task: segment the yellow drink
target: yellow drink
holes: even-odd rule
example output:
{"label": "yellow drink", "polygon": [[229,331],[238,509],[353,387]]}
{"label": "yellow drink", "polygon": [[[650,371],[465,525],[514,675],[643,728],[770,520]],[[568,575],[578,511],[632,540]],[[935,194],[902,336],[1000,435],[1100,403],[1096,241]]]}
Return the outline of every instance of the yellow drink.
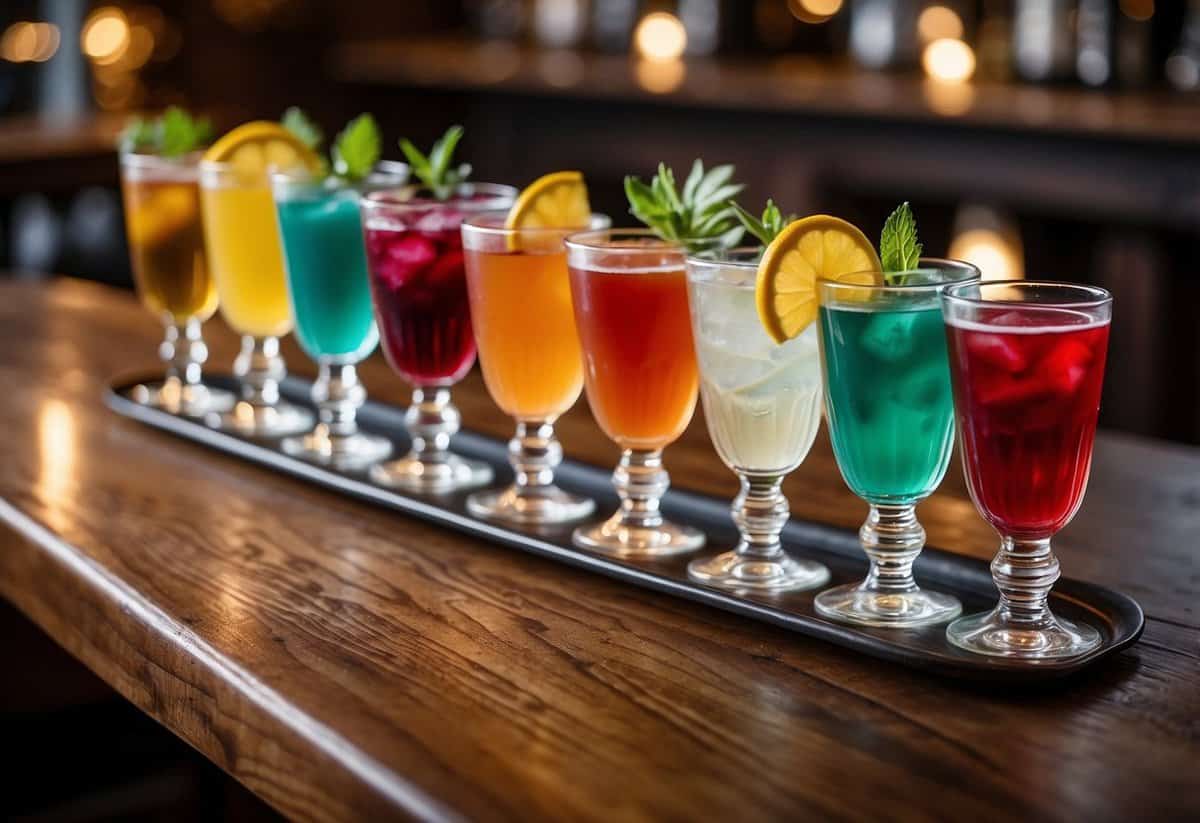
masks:
{"label": "yellow drink", "polygon": [[252,183],[239,179],[234,172],[217,168],[206,170],[201,195],[207,252],[220,300],[220,311],[232,328],[239,333],[259,337],[276,337],[289,333],[293,324],[289,303],[281,247],[273,198],[265,177]]}
{"label": "yellow drink", "polygon": [[565,251],[550,253],[506,253],[467,249],[466,261],[472,318],[483,375],[492,398],[505,413],[519,420],[553,420],[571,407],[577,399],[583,386],[582,358],[572,308]]}

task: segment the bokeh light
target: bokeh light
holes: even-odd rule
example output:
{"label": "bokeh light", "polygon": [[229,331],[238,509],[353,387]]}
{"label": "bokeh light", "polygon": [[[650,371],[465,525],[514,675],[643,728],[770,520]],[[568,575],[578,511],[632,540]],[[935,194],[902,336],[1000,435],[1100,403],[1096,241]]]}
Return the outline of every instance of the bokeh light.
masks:
{"label": "bokeh light", "polygon": [[51,23],[20,21],[10,25],[0,37],[0,58],[16,63],[27,62],[44,62],[54,56],[60,44],[61,36],[59,28]]}
{"label": "bokeh light", "polygon": [[83,53],[98,65],[110,65],[120,60],[129,48],[131,40],[129,23],[124,12],[116,7],[106,6],[97,9],[90,14],[84,24],[81,35],[81,46]]}
{"label": "bokeh light", "polygon": [[679,88],[685,80],[687,71],[686,65],[683,60],[651,60],[643,59],[635,62],[635,79],[639,86],[645,90],[655,94],[664,94],[669,93]]}
{"label": "bokeh light", "polygon": [[675,15],[665,12],[654,12],[645,16],[639,23],[635,31],[634,40],[637,51],[642,57],[654,60],[677,60],[683,55],[687,45],[687,34],[684,25]]}
{"label": "bokeh light", "polygon": [[1154,15],[1155,9],[1155,4],[1154,0],[1120,0],[1119,5],[1122,12],[1128,17],[1136,21],[1145,21],[1150,19]]}
{"label": "bokeh light", "polygon": [[843,5],[843,0],[788,0],[788,7],[794,17],[805,23],[816,24],[825,23],[840,11]]}
{"label": "bokeh light", "polygon": [[971,78],[976,68],[976,58],[974,52],[969,45],[959,39],[943,38],[932,42],[925,48],[922,58],[922,65],[927,75],[931,78],[942,82],[957,83],[965,82]]}
{"label": "bokeh light", "polygon": [[962,20],[958,13],[949,7],[938,5],[932,5],[923,9],[918,18],[917,24],[918,34],[922,43],[928,43],[941,39],[962,39],[964,32],[964,28]]}

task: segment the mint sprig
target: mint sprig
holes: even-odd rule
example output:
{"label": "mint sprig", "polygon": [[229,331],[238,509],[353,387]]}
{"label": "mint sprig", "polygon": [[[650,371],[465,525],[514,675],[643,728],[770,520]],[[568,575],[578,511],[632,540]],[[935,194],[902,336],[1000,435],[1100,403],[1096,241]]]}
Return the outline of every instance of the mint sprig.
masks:
{"label": "mint sprig", "polygon": [[280,119],[280,123],[310,149],[317,150],[323,141],[324,137],[322,130],[309,118],[303,110],[296,106],[288,107]]}
{"label": "mint sprig", "polygon": [[132,120],[121,133],[119,144],[121,151],[151,153],[170,158],[186,155],[202,147],[211,140],[213,132],[209,118],[193,118],[186,110],[172,105],[160,117],[148,120],[140,118]]}
{"label": "mint sprig", "polygon": [[[911,271],[918,266],[923,247],[918,241],[916,224],[909,202],[905,201],[892,212],[886,220],[882,230],[879,249],[883,272],[892,275]],[[887,278],[892,281],[902,278]]]}
{"label": "mint sprig", "polygon": [[366,178],[374,168],[381,156],[382,144],[379,127],[371,114],[364,113],[351,120],[336,138],[331,150],[332,166],[335,175],[349,182],[357,182]]}
{"label": "mint sprig", "polygon": [[783,229],[787,225],[796,219],[796,215],[792,214],[784,216],[773,200],[768,199],[761,218],[757,218],[734,201],[730,201],[736,217],[746,230],[760,242],[764,247],[768,246]]}
{"label": "mint sprig", "polygon": [[701,160],[696,159],[681,191],[677,188],[673,171],[663,163],[659,164],[657,173],[649,184],[634,176],[627,176],[623,182],[631,214],[647,226],[661,239],[682,244],[690,250],[713,248],[732,248],[741,241],[745,230],[731,201],[745,188],[742,184],[732,182],[734,166],[720,165],[706,171]]}
{"label": "mint sprig", "polygon": [[472,170],[469,164],[463,163],[452,167],[453,154],[464,133],[464,129],[458,125],[454,125],[434,144],[427,156],[408,140],[401,138],[400,147],[407,159],[412,173],[430,190],[437,200],[449,200],[459,187],[469,176]]}

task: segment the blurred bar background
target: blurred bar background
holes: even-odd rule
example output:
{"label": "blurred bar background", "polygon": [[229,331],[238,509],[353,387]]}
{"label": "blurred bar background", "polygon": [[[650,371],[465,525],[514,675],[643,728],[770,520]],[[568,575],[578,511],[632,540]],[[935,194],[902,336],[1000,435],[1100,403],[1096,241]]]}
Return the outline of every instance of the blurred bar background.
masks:
{"label": "blurred bar background", "polygon": [[372,110],[382,122],[392,157],[400,134],[426,145],[454,121],[468,128],[462,151],[483,178],[521,185],[549,170],[579,167],[588,177],[595,207],[628,224],[620,180],[629,172],[648,176],[660,160],[684,168],[693,158],[736,163],[749,188],[743,202],[754,210],[770,195],[788,211],[838,213],[875,235],[887,213],[902,199],[914,202],[927,252],[968,258],[994,278],[1020,276],[1099,283],[1117,299],[1102,425],[1190,443],[1200,442],[1200,289],[1194,275],[1200,250],[1200,0],[478,0],[180,0],[171,3],[8,0],[0,16],[0,268],[23,278],[66,274],[129,286],[113,138],[131,113],[179,103],[211,115],[220,130],[254,117],[277,118],[287,105],[300,104],[330,131],[359,111]]}

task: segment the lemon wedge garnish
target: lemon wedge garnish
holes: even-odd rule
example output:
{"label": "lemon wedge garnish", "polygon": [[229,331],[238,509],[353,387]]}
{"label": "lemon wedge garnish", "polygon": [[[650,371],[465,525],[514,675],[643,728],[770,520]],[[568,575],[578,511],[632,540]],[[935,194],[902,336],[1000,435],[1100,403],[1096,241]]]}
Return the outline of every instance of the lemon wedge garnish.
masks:
{"label": "lemon wedge garnish", "polygon": [[[761,324],[778,344],[793,338],[815,321],[817,314],[817,282],[819,278],[851,281],[866,286],[883,284],[881,264],[872,244],[858,228],[842,219],[826,215],[814,215],[792,222],[780,232],[766,249],[757,270],[756,304]],[[866,299],[868,293],[864,290],[857,299]]]}
{"label": "lemon wedge garnish", "polygon": [[505,225],[506,229],[547,228],[585,228],[589,225],[591,214],[587,188],[581,173],[577,171],[562,171],[545,175],[532,183],[521,192],[509,212]]}
{"label": "lemon wedge garnish", "polygon": [[293,133],[278,123],[270,121],[254,121],[239,126],[228,133],[210,147],[203,156],[204,161],[225,163],[230,165],[240,177],[246,180],[263,179],[270,169],[289,171],[301,169],[316,172],[320,169],[320,158]]}

